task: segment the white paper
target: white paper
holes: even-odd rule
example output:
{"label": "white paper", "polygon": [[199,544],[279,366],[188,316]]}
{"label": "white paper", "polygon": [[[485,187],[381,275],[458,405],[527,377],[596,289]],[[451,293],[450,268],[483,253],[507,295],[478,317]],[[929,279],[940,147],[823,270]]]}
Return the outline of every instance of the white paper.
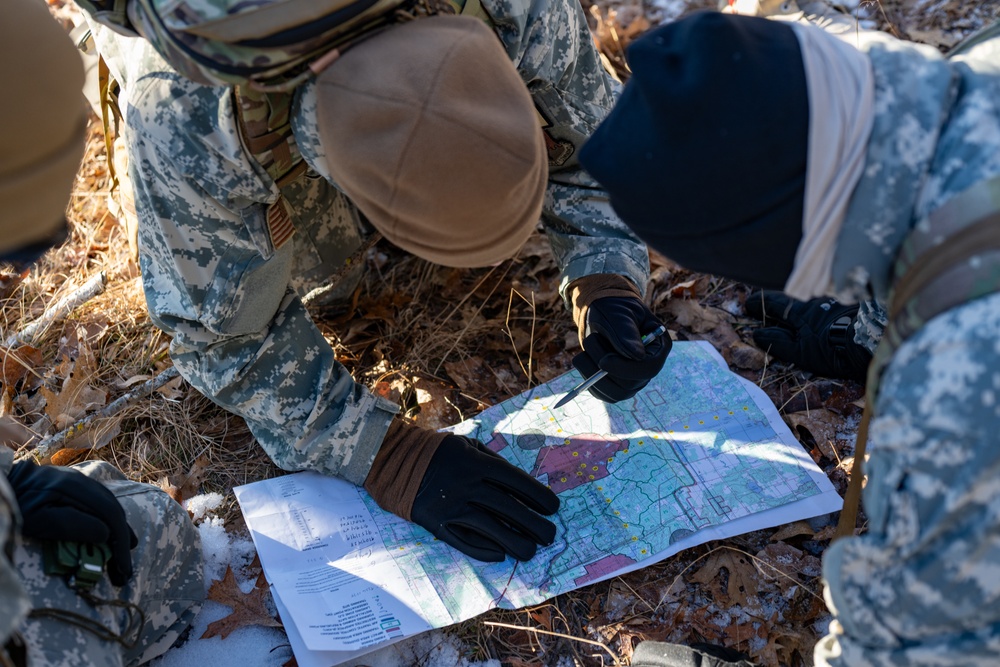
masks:
{"label": "white paper", "polygon": [[717,352],[707,343],[676,343],[664,369],[635,399],[610,406],[586,394],[557,410],[551,407],[581,379],[572,372],[487,410],[449,430],[472,436],[548,485],[560,496],[561,508],[552,518],[557,527],[556,540],[528,562],[481,563],[443,544],[421,528],[381,510],[363,490],[343,481],[310,473],[300,473],[239,487],[235,490],[268,578],[284,609],[282,613],[299,664],[336,664],[401,638],[462,621],[495,607],[518,608],[648,565],[697,544],[839,510],[842,502],[830,483],[792,435],[761,389],[730,372]]}

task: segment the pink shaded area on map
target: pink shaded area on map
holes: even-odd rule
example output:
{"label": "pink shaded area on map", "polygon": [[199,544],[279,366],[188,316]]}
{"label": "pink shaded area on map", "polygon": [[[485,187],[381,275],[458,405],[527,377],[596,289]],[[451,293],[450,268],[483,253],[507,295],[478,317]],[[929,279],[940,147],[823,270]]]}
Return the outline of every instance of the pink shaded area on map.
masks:
{"label": "pink shaded area on map", "polygon": [[610,555],[586,565],[586,574],[573,580],[576,585],[580,586],[596,580],[602,576],[612,573],[631,565],[635,564],[635,560],[623,555]]}
{"label": "pink shaded area on map", "polygon": [[558,494],[607,477],[608,473],[607,466],[617,454],[625,450],[628,445],[628,440],[609,440],[595,434],[585,434],[572,437],[568,444],[543,447],[539,449],[531,475],[537,478],[543,474],[547,475],[548,485],[554,493]]}
{"label": "pink shaded area on map", "polygon": [[496,453],[499,453],[503,449],[509,445],[508,441],[499,433],[494,433],[492,439],[486,443],[487,448]]}

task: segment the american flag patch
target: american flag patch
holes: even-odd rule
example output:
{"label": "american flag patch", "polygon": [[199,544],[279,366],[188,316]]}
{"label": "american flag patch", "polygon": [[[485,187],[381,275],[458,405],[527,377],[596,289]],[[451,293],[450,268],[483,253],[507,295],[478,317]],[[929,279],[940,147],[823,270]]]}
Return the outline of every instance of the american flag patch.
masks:
{"label": "american flag patch", "polygon": [[291,211],[284,197],[279,196],[279,198],[267,208],[267,220],[268,230],[273,248],[276,251],[282,247],[294,234],[295,230],[292,220]]}

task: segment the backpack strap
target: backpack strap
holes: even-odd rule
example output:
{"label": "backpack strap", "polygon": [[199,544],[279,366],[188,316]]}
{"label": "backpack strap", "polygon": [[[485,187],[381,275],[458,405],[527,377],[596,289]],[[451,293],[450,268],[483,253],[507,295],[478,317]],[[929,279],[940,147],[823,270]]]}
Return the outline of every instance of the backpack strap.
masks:
{"label": "backpack strap", "polygon": [[266,220],[273,250],[279,250],[295,233],[292,212],[286,194],[289,187],[303,177],[308,168],[300,153],[291,130],[290,115],[293,95],[289,92],[264,92],[249,87],[233,86],[234,107],[244,145],[253,158],[267,171],[280,190],[277,200],[267,207]]}
{"label": "backpack strap", "polygon": [[869,424],[881,374],[901,344],[937,315],[969,301],[1000,291],[1000,176],[980,182],[949,201],[913,229],[906,238],[895,263],[895,278],[886,327],[868,370],[865,406],[857,436],[854,462],[835,539],[853,534],[859,508],[863,477],[862,465],[865,454]]}

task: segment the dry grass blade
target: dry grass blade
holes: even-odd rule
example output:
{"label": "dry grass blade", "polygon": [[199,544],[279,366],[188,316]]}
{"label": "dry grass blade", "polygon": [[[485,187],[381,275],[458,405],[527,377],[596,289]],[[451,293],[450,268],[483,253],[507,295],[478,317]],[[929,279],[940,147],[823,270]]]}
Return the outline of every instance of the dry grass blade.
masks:
{"label": "dry grass blade", "polygon": [[520,626],[506,623],[490,621],[484,621],[483,624],[492,627],[499,627],[532,633],[562,638],[575,642],[596,646],[606,651],[613,661],[614,666],[624,664],[619,660],[617,656],[608,646],[601,642],[573,636],[561,633],[544,630],[527,626]]}

